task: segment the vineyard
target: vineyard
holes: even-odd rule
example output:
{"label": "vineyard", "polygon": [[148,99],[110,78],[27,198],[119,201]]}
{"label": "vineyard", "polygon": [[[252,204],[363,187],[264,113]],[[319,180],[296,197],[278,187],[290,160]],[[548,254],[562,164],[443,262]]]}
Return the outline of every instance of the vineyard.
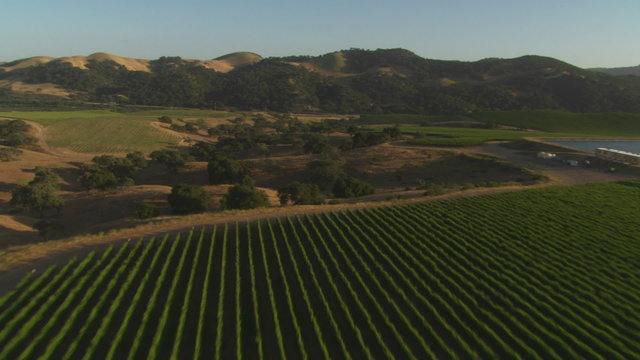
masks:
{"label": "vineyard", "polygon": [[640,181],[542,189],[455,200],[223,225],[155,239],[131,242],[54,267],[37,276],[27,277],[0,301],[0,359],[132,359],[143,358],[290,359],[313,358],[478,359],[516,358],[539,359],[631,359],[640,353]]}

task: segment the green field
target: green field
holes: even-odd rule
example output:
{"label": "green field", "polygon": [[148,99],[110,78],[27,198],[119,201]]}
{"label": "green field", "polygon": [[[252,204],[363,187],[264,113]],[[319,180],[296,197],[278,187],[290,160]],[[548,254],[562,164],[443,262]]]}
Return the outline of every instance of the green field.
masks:
{"label": "green field", "polygon": [[425,127],[419,127],[411,126],[409,127],[400,127],[401,133],[418,135],[419,137],[407,141],[412,144],[424,145],[447,146],[471,146],[480,145],[488,141],[505,140],[518,140],[527,137],[534,137],[544,133],[521,131],[481,129],[469,128],[443,127],[437,127],[433,126]]}
{"label": "green field", "polygon": [[198,110],[149,110],[127,113],[119,113],[106,110],[89,110],[87,111],[74,111],[52,112],[41,111],[27,112],[0,112],[0,117],[10,117],[35,121],[47,127],[47,143],[55,147],[65,148],[82,153],[121,153],[135,151],[147,152],[175,145],[180,141],[180,137],[153,127],[149,123],[164,115],[176,118],[180,117],[189,118],[219,118],[229,116],[229,112]]}
{"label": "green field", "polygon": [[417,124],[415,125],[429,124],[434,122],[451,121],[460,121],[460,118],[454,115],[435,115],[413,114],[365,114],[357,118],[350,121],[354,123],[364,125],[387,124]]}
{"label": "green field", "polygon": [[150,358],[283,359],[321,358],[472,359],[632,359],[640,355],[640,226],[638,219],[640,195],[640,181],[541,189],[447,201],[219,226],[199,232],[146,241],[137,241],[55,267],[36,277],[28,277],[0,301],[0,359]]}
{"label": "green field", "polygon": [[[510,130],[433,126],[428,125],[435,122],[461,120],[453,116],[438,116],[398,114],[366,115],[358,121],[364,125],[387,124],[419,124],[423,126],[402,126],[401,131],[406,134],[418,135],[418,137],[407,142],[419,145],[448,146],[475,146],[491,141],[517,140],[529,137],[578,138],[640,138],[640,114],[611,113],[599,114],[586,114],[547,110],[532,110],[530,111],[507,111],[474,113],[467,117],[497,126],[506,125],[519,127],[526,130]],[[370,127],[380,132],[382,127]]]}
{"label": "green field", "polygon": [[511,111],[475,113],[471,116],[476,119],[502,125],[511,125],[556,133],[573,133],[593,136],[616,137],[640,137],[640,114],[620,113],[575,113],[547,110],[532,110],[528,111]]}

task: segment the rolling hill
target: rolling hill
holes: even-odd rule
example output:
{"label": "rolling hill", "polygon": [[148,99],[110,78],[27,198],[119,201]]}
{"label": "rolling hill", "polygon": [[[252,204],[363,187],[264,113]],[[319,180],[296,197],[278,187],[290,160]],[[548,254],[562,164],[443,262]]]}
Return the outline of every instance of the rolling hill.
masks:
{"label": "rolling hill", "polygon": [[[57,58],[42,56],[21,59],[6,63],[0,63],[0,71],[7,73],[17,70],[42,65],[51,62],[67,63],[76,68],[85,70],[88,69],[87,64],[92,61],[103,62],[112,62],[125,68],[130,71],[141,71],[150,72],[150,60],[123,57],[102,52],[98,52],[87,56],[70,56]],[[260,61],[263,58],[258,54],[246,52],[237,52],[214,59],[210,60],[206,60],[184,59],[188,62],[221,72],[227,72],[239,67],[252,64]]]}
{"label": "rolling hill", "polygon": [[595,68],[591,69],[591,70],[616,76],[632,75],[636,75],[640,76],[640,65],[636,66],[630,67],[606,68]]}
{"label": "rolling hill", "polygon": [[197,60],[166,56],[155,60],[134,59],[101,53],[59,58],[37,57],[0,64],[0,102],[9,103],[20,94],[45,94],[61,96],[81,101],[127,104],[215,108],[226,107],[281,111],[312,111],[345,113],[364,112],[390,112],[450,114],[479,111],[534,109],[551,109],[584,112],[640,112],[640,78],[615,76],[580,68],[553,58],[529,55],[511,59],[490,58],[472,62],[425,59],[406,49],[381,49],[375,50],[349,49],[318,56],[292,56],[266,59],[257,54],[249,52],[234,53],[209,60]]}

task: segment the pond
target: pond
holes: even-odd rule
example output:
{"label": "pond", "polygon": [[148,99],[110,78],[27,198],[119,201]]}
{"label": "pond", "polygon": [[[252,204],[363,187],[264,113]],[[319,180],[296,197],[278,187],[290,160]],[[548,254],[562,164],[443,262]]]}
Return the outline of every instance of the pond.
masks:
{"label": "pond", "polygon": [[568,140],[549,140],[545,139],[545,141],[549,143],[582,150],[593,152],[595,149],[600,147],[625,151],[640,154],[640,140]]}

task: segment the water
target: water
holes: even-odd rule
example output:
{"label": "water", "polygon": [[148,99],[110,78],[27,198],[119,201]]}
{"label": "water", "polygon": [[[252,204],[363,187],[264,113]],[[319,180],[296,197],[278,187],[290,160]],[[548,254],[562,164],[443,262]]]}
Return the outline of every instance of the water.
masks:
{"label": "water", "polygon": [[640,140],[546,140],[546,142],[554,144],[578,149],[593,152],[597,148],[601,147],[606,148],[626,151],[638,154],[640,154]]}

